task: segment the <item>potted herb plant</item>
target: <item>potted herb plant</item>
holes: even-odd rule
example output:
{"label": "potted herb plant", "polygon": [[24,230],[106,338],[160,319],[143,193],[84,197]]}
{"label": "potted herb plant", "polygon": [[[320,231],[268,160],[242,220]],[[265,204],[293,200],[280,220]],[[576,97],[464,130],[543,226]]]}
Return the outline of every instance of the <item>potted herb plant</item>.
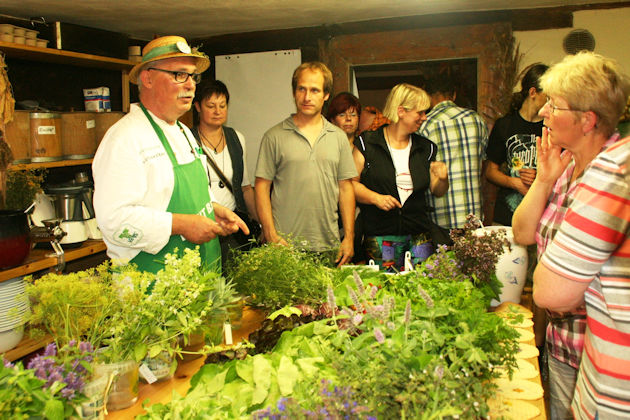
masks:
{"label": "potted herb plant", "polygon": [[36,195],[41,189],[44,175],[41,171],[29,170],[6,170],[7,166],[0,166],[0,270],[21,264],[30,251],[30,241],[28,220],[25,212],[32,204]]}
{"label": "potted herb plant", "polygon": [[94,357],[94,351],[92,345],[88,342],[77,342],[73,340],[66,345],[58,349],[55,343],[48,344],[43,354],[36,356],[29,361],[27,368],[35,371],[35,375],[46,382],[42,387],[47,388],[62,385],[59,393],[64,402],[73,406],[79,418],[88,419],[104,419],[104,411],[110,378],[104,376],[95,379],[91,363]]}

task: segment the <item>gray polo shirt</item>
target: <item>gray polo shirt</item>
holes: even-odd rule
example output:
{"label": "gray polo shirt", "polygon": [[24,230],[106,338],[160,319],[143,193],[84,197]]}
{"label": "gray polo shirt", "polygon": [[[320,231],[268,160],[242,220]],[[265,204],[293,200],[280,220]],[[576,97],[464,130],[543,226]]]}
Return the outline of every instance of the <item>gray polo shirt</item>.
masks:
{"label": "gray polo shirt", "polygon": [[314,251],[322,251],[338,247],[339,243],[338,217],[339,181],[354,178],[357,174],[346,133],[322,117],[324,123],[321,133],[312,147],[305,136],[301,134],[291,116],[265,132],[262,140],[254,176],[273,181],[273,189],[271,199],[273,218],[276,229],[282,235],[287,235],[306,249]]}

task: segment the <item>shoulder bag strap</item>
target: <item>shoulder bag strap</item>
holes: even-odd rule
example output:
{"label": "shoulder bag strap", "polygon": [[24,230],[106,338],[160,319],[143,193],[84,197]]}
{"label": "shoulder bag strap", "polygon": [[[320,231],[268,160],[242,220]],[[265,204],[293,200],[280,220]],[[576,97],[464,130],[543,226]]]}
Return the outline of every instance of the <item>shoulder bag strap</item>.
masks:
{"label": "shoulder bag strap", "polygon": [[220,179],[233,195],[233,188],[231,183],[219,168],[214,160],[206,150],[203,146],[199,140],[198,141],[201,149],[206,156],[208,160],[208,162]]}

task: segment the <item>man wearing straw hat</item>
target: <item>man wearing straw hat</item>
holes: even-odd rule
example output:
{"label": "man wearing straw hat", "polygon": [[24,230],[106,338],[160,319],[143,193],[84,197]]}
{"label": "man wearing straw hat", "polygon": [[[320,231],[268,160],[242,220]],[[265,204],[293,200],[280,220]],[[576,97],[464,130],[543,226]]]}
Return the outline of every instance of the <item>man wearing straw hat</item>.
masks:
{"label": "man wearing straw hat", "polygon": [[102,232],[111,259],[121,263],[132,262],[145,271],[156,272],[163,267],[165,254],[199,246],[203,263],[215,270],[220,270],[220,248],[217,236],[235,233],[239,228],[248,233],[246,224],[232,212],[212,201],[206,171],[200,158],[193,134],[177,120],[190,109],[201,73],[209,67],[209,59],[205,54],[192,50],[184,38],[177,36],[166,36],[153,40],[144,47],[142,60],[130,72],[130,80],[139,86],[140,103],[132,105],[129,113],[108,130],[96,154],[92,165],[95,184],[94,202],[98,224]]}

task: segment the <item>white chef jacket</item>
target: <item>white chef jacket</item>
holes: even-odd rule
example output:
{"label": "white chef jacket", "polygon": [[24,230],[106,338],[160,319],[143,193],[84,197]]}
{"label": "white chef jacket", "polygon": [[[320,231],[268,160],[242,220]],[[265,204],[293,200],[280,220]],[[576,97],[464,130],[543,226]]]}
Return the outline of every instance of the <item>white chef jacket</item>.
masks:
{"label": "white chef jacket", "polygon": [[[169,241],[172,229],[172,214],[166,211],[174,188],[174,178],[171,161],[149,121],[138,104],[132,104],[130,112],[110,128],[105,135],[95,155],[92,166],[94,182],[94,205],[97,222],[107,246],[107,255],[116,262],[124,263],[135,257],[141,251],[156,255]],[[188,141],[177,124],[171,125],[157,117],[149,111],[154,120],[162,129],[172,148],[178,163],[183,164],[189,163],[199,155],[193,135],[188,128],[183,125]]]}

